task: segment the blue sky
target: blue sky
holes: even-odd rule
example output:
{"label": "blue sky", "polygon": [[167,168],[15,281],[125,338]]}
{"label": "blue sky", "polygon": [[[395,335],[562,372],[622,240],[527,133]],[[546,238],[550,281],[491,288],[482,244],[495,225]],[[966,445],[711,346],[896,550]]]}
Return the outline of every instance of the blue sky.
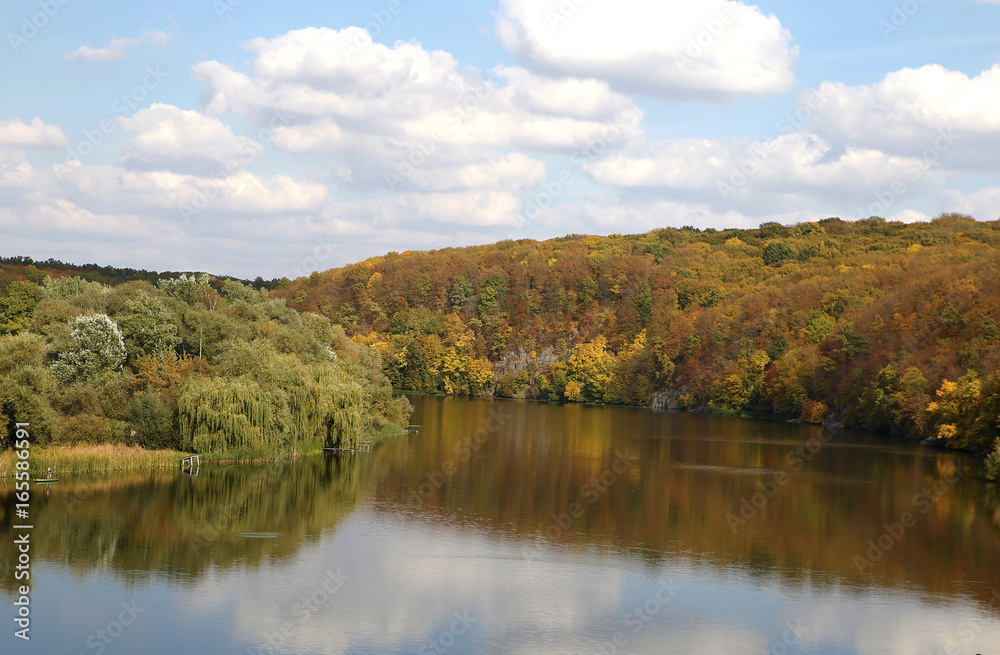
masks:
{"label": "blue sky", "polygon": [[260,0],[206,0],[163,5],[73,0],[11,0],[1,10],[0,81],[0,253],[165,270],[200,270],[250,277],[297,276],[396,250],[423,249],[578,233],[633,233],[664,226],[751,227],[770,219],[788,223],[832,216],[926,220],[944,211],[960,211],[988,221],[1000,216],[1000,0],[817,3],[645,0],[503,0],[460,2],[267,3]]}

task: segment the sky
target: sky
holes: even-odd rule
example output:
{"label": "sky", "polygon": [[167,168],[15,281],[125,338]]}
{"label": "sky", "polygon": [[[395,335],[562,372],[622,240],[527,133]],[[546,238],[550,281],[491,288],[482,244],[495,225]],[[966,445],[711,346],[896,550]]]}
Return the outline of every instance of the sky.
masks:
{"label": "sky", "polygon": [[577,234],[639,233],[662,227],[748,228],[770,220],[788,224],[831,217],[923,221],[952,210],[989,221],[1000,216],[1000,0],[847,0],[837,3],[640,0],[376,0],[347,3],[241,0],[153,3],[71,0],[6,0],[0,13],[0,254],[158,270],[192,270],[249,278],[295,277],[388,253]]}

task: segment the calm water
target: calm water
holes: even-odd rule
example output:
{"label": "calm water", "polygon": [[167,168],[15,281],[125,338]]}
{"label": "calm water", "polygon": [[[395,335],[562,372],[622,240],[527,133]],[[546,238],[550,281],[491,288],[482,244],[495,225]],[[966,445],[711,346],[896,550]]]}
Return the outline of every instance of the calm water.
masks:
{"label": "calm water", "polygon": [[362,454],[259,467],[203,466],[196,478],[172,470],[95,479],[62,479],[47,494],[37,485],[32,501],[31,642],[14,638],[14,502],[9,481],[0,486],[0,576],[3,613],[0,653],[79,654],[358,653],[400,654],[819,653],[1000,653],[1000,497],[977,478],[972,459],[848,432],[833,435],[819,428],[627,409],[416,397],[414,418],[420,432]]}

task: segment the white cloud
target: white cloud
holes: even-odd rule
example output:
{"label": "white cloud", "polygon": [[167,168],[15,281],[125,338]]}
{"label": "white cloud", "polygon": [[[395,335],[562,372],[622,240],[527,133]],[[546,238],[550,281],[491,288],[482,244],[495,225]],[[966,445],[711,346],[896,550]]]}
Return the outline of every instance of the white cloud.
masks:
{"label": "white cloud", "polygon": [[826,99],[815,111],[815,129],[834,141],[862,144],[889,152],[943,161],[954,167],[996,170],[999,166],[995,154],[1000,142],[1000,63],[974,77],[934,64],[915,69],[907,68],[889,73],[879,82],[870,86],[848,86],[838,82],[824,82],[818,89],[819,96]]}
{"label": "white cloud", "polygon": [[497,226],[518,227],[524,223],[521,214],[521,200],[515,195],[500,191],[472,191],[468,192],[400,194],[360,204],[360,217],[386,224],[418,224],[434,223],[458,225],[493,227]]}
{"label": "white cloud", "polygon": [[44,124],[41,119],[36,117],[28,125],[17,119],[6,121],[0,120],[0,148],[7,147],[23,148],[28,147],[36,148],[59,147],[66,146],[68,142],[61,129],[56,126]]}
{"label": "white cloud", "polygon": [[971,215],[980,220],[1000,220],[1000,187],[986,187],[973,192],[966,193],[956,190],[949,190],[945,195],[948,201],[947,210]]}
{"label": "white cloud", "polygon": [[701,2],[669,0],[653,3],[642,0],[569,0],[560,3],[531,0],[502,0],[496,23],[497,34],[507,49],[530,69],[550,75],[566,75],[605,80],[617,89],[671,98],[697,98],[724,99],[739,95],[765,95],[789,90],[794,82],[793,67],[799,51],[791,36],[774,15],[765,16],[758,7],[728,0],[705,0]]}
{"label": "white cloud", "polygon": [[[462,189],[489,190],[515,192],[522,192],[535,187],[546,180],[546,168],[544,164],[521,153],[511,153],[502,156],[498,155],[482,162],[453,166],[440,166],[430,169],[419,167],[402,168],[391,174],[400,176],[389,180],[390,190],[394,191],[397,184],[401,186],[411,186],[430,191],[450,191]],[[408,178],[404,178],[400,173],[408,173]]]}
{"label": "white cloud", "polygon": [[162,171],[131,171],[109,166],[84,166],[75,161],[53,166],[60,181],[59,190],[77,204],[102,212],[131,212],[152,211],[156,214],[183,218],[182,208],[188,208],[196,214],[210,216],[222,213],[236,213],[247,219],[285,213],[316,212],[329,199],[326,187],[318,183],[298,182],[283,174],[265,179],[244,171],[220,179]]}
{"label": "white cloud", "polygon": [[[512,158],[511,150],[567,153],[607,137],[609,126],[617,122],[616,141],[639,140],[642,113],[629,98],[611,90],[607,83],[591,79],[568,78],[560,80],[541,78],[519,68],[497,67],[489,78],[460,68],[450,53],[424,50],[419,44],[399,42],[390,47],[372,42],[367,32],[357,27],[340,30],[311,28],[295,31],[273,39],[255,39],[247,45],[255,55],[252,77],[214,61],[194,65],[194,78],[207,89],[203,99],[208,114],[241,113],[274,129],[276,147],[296,153],[321,153],[332,157],[329,166],[333,178],[359,189],[444,190],[466,188],[479,177],[491,188],[498,185],[483,178],[482,172],[502,168],[501,182],[512,190],[536,185],[541,164],[524,153]],[[402,184],[393,184],[392,179],[403,177]]]}
{"label": "white cloud", "polygon": [[891,155],[870,148],[852,147],[837,152],[822,138],[806,132],[796,132],[763,143],[749,140],[686,140],[654,142],[635,154],[621,154],[586,164],[584,168],[596,183],[615,187],[652,189],[673,192],[718,206],[733,207],[752,212],[785,212],[828,203],[863,202],[874,192],[900,184],[910,187],[919,181],[921,187],[932,188],[947,180],[947,174],[936,167],[928,167],[920,158]]}
{"label": "white cloud", "polygon": [[[622,31],[632,0],[612,19],[606,5],[590,0],[525,58],[526,67],[500,65],[485,73],[461,67],[452,55],[410,42],[379,45],[362,28],[297,30],[271,39],[250,40],[248,69],[206,60],[193,66],[193,78],[204,87],[203,112],[157,103],[117,122],[129,138],[117,166],[71,163],[35,168],[23,149],[66,146],[63,131],[40,120],[0,122],[0,222],[5,247],[52,243],[50,234],[71,235],[54,251],[31,251],[26,254],[62,257],[91,248],[111,263],[165,268],[218,266],[219,273],[281,275],[300,261],[296,275],[395,250],[465,245],[527,235],[543,238],[573,232],[638,232],[664,226],[753,227],[766,220],[813,220],[883,203],[875,213],[905,220],[925,220],[931,210],[957,210],[992,219],[1000,212],[1000,190],[958,191],[956,163],[986,167],[1000,139],[997,88],[1000,66],[973,78],[937,67],[900,71],[867,88],[824,83],[814,95],[826,104],[805,103],[816,122],[808,129],[763,142],[742,138],[646,141],[643,113],[623,91],[637,90],[669,97],[722,97],[728,93],[764,93],[789,85],[795,50],[778,20],[744,4],[714,0],[702,5],[653,7],[633,32]],[[549,23],[531,24],[521,0],[504,3],[497,29],[522,29],[510,37],[529,50]],[[672,56],[725,8],[732,10],[734,19],[679,72]],[[548,209],[536,210],[531,204],[563,171],[569,154],[573,183]],[[606,22],[609,39],[583,45],[575,40],[576,20]],[[262,176],[246,167],[276,155],[286,175]],[[932,160],[924,153],[949,126],[957,138]],[[311,265],[306,253],[332,237],[340,240]],[[233,132],[247,118],[255,139]],[[748,68],[732,54],[741,48],[750,53]],[[119,252],[139,253],[144,259],[123,261]]]}
{"label": "white cloud", "polygon": [[123,154],[122,163],[131,168],[145,170],[162,170],[203,175],[224,174],[241,170],[258,159],[264,150],[264,145],[247,137],[237,136],[217,118],[204,115],[198,112],[158,103],[139,111],[130,117],[118,119],[122,129],[136,133],[130,140]]}
{"label": "white cloud", "polygon": [[137,37],[112,38],[107,46],[103,48],[94,48],[87,46],[82,46],[72,53],[67,53],[65,59],[80,59],[90,61],[112,61],[126,58],[125,50],[140,44],[147,43],[162,47],[170,39],[170,34],[163,31],[145,31]]}
{"label": "white cloud", "polygon": [[[0,151],[0,237],[6,251],[89,262],[100,253],[102,262],[164,269],[213,267],[215,271],[248,276],[264,275],[307,274],[316,268],[328,268],[392,250],[453,246],[491,242],[516,235],[523,224],[520,197],[508,191],[476,189],[420,193],[402,193],[384,197],[337,202],[322,184],[295,180],[283,174],[265,178],[243,171],[222,179],[163,171],[136,171],[108,165],[92,166],[74,161],[40,170],[31,167],[20,150]],[[338,240],[337,248],[323,247],[320,259],[307,263],[301,252],[309,243],[325,244]],[[517,155],[496,165],[520,166]]]}
{"label": "white cloud", "polygon": [[762,221],[735,210],[716,211],[707,204],[660,200],[645,201],[623,199],[619,197],[592,194],[580,202],[564,204],[540,210],[532,214],[531,221],[551,232],[560,234],[577,233],[638,233],[667,226],[679,227],[688,225],[700,228],[710,227],[723,228],[754,228]]}

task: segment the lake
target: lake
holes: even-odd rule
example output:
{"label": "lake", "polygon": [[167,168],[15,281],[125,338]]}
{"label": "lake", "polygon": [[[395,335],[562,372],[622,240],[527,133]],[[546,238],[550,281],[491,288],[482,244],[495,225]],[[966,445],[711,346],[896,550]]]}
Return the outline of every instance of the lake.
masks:
{"label": "lake", "polygon": [[980,463],[965,456],[847,430],[626,408],[414,396],[417,433],[375,447],[368,453],[319,456],[296,462],[251,467],[202,465],[195,477],[177,470],[72,478],[32,488],[30,643],[14,637],[16,535],[12,481],[0,482],[0,576],[4,614],[0,652],[53,655],[176,654],[654,654],[774,653],[861,654],[1000,653],[1000,493],[978,478]]}

